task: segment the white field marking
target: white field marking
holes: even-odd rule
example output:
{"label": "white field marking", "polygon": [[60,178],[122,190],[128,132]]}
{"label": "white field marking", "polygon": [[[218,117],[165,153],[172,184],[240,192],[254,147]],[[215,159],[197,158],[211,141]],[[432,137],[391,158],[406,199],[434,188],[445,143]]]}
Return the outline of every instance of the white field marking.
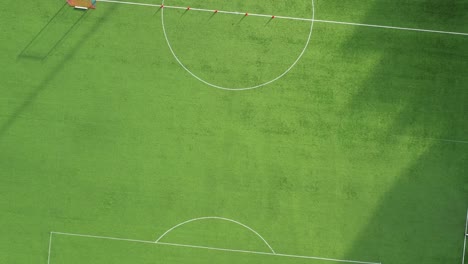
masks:
{"label": "white field marking", "polygon": [[[444,34],[461,35],[468,36],[468,33],[453,32],[432,30],[398,27],[388,26],[368,24],[356,23],[333,21],[327,20],[322,20],[302,18],[291,17],[285,16],[275,16],[275,18],[292,20],[311,21],[325,23],[348,25],[390,29],[403,30],[424,32]],[[136,5],[157,7],[161,7],[161,5],[155,4],[149,4],[129,2],[109,0],[97,0],[103,2],[115,3]],[[468,141],[458,140],[445,139],[431,138],[421,138],[423,139],[456,143],[468,144]],[[242,12],[238,12],[226,11],[218,10],[218,13],[232,14],[237,15],[246,15]],[[214,10],[197,8],[192,8],[191,6],[190,10],[206,12],[214,12]],[[272,15],[249,13],[249,16],[267,17],[271,18]],[[164,6],[164,8],[181,9],[187,9],[187,7],[171,6]],[[185,70],[189,71],[188,69],[183,66]],[[171,52],[173,48],[170,46]],[[176,58],[180,64],[182,63]],[[204,81],[196,77],[198,79],[204,82]],[[240,89],[233,89],[236,90],[242,90]]]}
{"label": "white field marking", "polygon": [[[181,61],[177,56],[175,52],[172,47],[167,34],[165,25],[164,20],[164,12],[165,6],[161,10],[161,20],[163,31],[164,36],[166,40],[168,46],[173,56],[182,68],[186,70],[193,77],[203,83],[209,86],[219,89],[223,90],[236,91],[241,91],[250,90],[262,87],[272,83],[282,78],[293,69],[303,56],[309,45],[312,35],[315,16],[315,11],[314,0],[311,0],[312,10],[312,17],[310,20],[311,25],[309,33],[304,47],[297,58],[295,60],[285,71],[278,76],[266,82],[262,83],[252,86],[239,88],[225,87],[211,83],[205,80],[198,76],[187,68]],[[228,11],[224,11],[216,10],[219,13],[231,14],[240,15],[246,15],[247,13],[236,12]],[[211,12],[215,12],[215,10],[204,9],[197,8],[196,10],[200,11]],[[266,16],[261,14],[251,14],[251,16]],[[164,5],[164,0],[162,0],[162,5]],[[180,8],[179,6],[174,8]]]}
{"label": "white field marking", "polygon": [[434,139],[436,138],[432,139],[433,140],[443,141],[448,142],[457,143],[468,144],[468,141],[455,140],[447,139]]}
{"label": "white field marking", "polygon": [[220,251],[229,252],[233,252],[249,254],[275,256],[292,258],[311,259],[329,261],[345,263],[370,264],[383,264],[380,262],[368,262],[364,261],[344,260],[340,259],[326,258],[310,256],[306,256],[286,254],[265,252],[250,251],[244,250],[240,250],[220,248],[210,247],[191,245],[172,243],[158,242],[143,240],[131,239],[112,237],[91,235],[71,233],[59,232],[50,232],[53,234],[59,235],[81,237],[88,238],[109,240],[130,242],[150,244],[157,245],[162,245],[178,247],[183,247],[200,249]]}
{"label": "white field marking", "polygon": [[440,141],[444,142],[455,143],[468,144],[468,141],[458,140],[447,139],[439,138],[424,137],[420,137],[408,136],[408,137],[419,140],[425,140]]}
{"label": "white field marking", "polygon": [[268,242],[257,232],[248,226],[244,224],[234,220],[227,218],[221,217],[211,216],[209,217],[203,217],[191,219],[178,224],[169,229],[160,236],[159,236],[155,242],[156,243],[157,243],[164,237],[169,233],[175,229],[183,225],[193,222],[203,220],[208,220],[212,219],[216,220],[220,220],[229,222],[234,223],[243,227],[247,229],[253,233],[263,241],[274,255],[276,253],[275,252]]}
{"label": "white field marking", "polygon": [[[221,90],[241,91],[255,89],[272,83],[280,79],[290,72],[293,67],[298,63],[304,54],[310,42],[312,34],[314,21],[315,22],[348,25],[378,28],[402,30],[435,33],[444,34],[461,35],[468,36],[468,33],[454,32],[434,30],[400,27],[388,26],[369,24],[323,20],[319,20],[315,19],[315,11],[314,0],[311,0],[312,4],[312,18],[303,18],[284,16],[275,16],[275,18],[281,19],[307,21],[311,23],[309,35],[304,48],[290,67],[284,72],[272,80],[254,86],[241,88],[229,88],[214,84],[204,80],[189,70],[176,55],[170,43],[166,30],[164,22],[164,8],[175,9],[183,9],[187,10],[187,7],[175,6],[164,6],[164,0],[162,0],[162,4],[150,4],[110,0],[97,0],[102,2],[137,5],[157,7],[161,8],[161,19],[164,35],[169,48],[172,54],[181,67],[196,79],[205,84]],[[229,11],[208,9],[196,8],[189,8],[194,11],[209,12],[211,13],[215,12],[223,14],[242,15],[246,15],[246,12]],[[266,17],[273,18],[273,15],[249,13],[249,16]]]}
{"label": "white field marking", "polygon": [[50,232],[49,237],[49,241],[48,254],[48,258],[47,263],[50,264],[51,253],[52,239],[53,232]]}
{"label": "white field marking", "polygon": [[328,258],[309,256],[294,255],[277,253],[263,252],[244,250],[229,249],[212,247],[200,246],[182,244],[172,243],[161,242],[157,242],[157,244],[173,246],[182,247],[195,248],[212,250],[221,251],[233,252],[251,254],[274,256],[276,256],[293,258],[310,259],[328,261],[348,263],[372,264],[380,264],[382,263],[371,262],[357,261],[351,260],[347,260]]}
{"label": "white field marking", "polygon": [[466,244],[468,232],[468,211],[467,209],[467,214],[465,227],[464,242],[463,252],[462,259],[462,264],[465,264],[466,247]]}
{"label": "white field marking", "polygon": [[139,243],[155,244],[155,242],[153,241],[142,240],[132,239],[120,238],[116,237],[100,236],[96,235],[78,234],[74,233],[58,232],[50,232],[57,235],[71,236],[88,238],[103,239],[110,240],[123,241]]}
{"label": "white field marking", "polygon": [[315,20],[315,22],[326,23],[336,24],[347,25],[358,26],[369,27],[378,28],[391,29],[409,31],[425,32],[430,33],[446,34],[457,35],[461,35],[468,36],[468,33],[456,32],[447,31],[433,30],[426,29],[412,28],[404,27],[388,26],[371,24],[357,23],[349,22],[345,22],[326,20]]}
{"label": "white field marking", "polygon": [[[286,16],[275,16],[275,19],[300,20],[299,21],[315,22],[345,25],[360,26],[367,27],[380,28],[400,30],[412,31],[432,33],[444,34],[459,35],[468,36],[468,33],[448,31],[435,30],[414,28],[402,27],[390,26],[371,24],[349,22],[345,22],[328,20],[323,20],[306,18],[302,18]],[[128,4],[146,6],[161,7],[161,4],[148,4],[131,2],[110,0],[97,0],[100,2],[118,3],[123,4]],[[229,11],[218,10],[218,13],[227,14],[241,15],[245,15],[245,12],[241,12]],[[208,9],[196,8],[191,7],[190,10],[206,12],[214,12],[215,10]],[[249,13],[248,15],[251,16],[264,17],[270,18],[274,15]],[[187,7],[173,6],[164,6],[164,8],[177,9],[187,9]]]}
{"label": "white field marking", "polygon": [[161,7],[161,5],[157,4],[138,3],[134,2],[121,1],[105,0],[100,0],[97,2],[102,2],[115,3],[122,4],[133,5],[144,6],[157,7]]}

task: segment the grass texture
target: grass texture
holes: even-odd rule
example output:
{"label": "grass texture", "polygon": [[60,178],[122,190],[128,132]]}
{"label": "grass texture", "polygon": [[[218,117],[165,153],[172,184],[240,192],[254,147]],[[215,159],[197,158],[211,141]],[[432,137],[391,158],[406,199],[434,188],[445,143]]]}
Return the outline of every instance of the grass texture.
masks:
{"label": "grass texture", "polygon": [[[278,253],[402,264],[432,264],[460,262],[468,197],[468,37],[450,35],[314,23],[311,43],[296,66],[280,80],[258,89],[246,91],[222,91],[197,81],[179,65],[170,52],[161,27],[161,9],[99,2],[96,9],[85,12],[74,10],[58,0],[30,3],[7,0],[0,12],[1,31],[0,80],[0,263],[47,264],[50,231],[59,231],[153,241],[171,227],[189,219],[206,216],[222,216],[246,224],[263,236]],[[311,23],[307,22],[167,9],[163,10],[166,32],[175,53],[187,68],[204,80],[223,87],[241,88],[266,82],[280,75],[294,62],[304,48]],[[128,264],[159,263],[253,263],[320,264],[328,262],[155,245],[55,235],[49,264],[102,263]],[[467,1],[315,0],[315,18],[320,19],[463,32],[468,32]],[[167,234],[165,242],[258,251],[269,251],[256,235],[233,223],[208,220],[189,223]],[[310,18],[313,9],[309,0],[217,1],[166,0],[164,4]],[[151,0],[134,1],[159,4]]]}

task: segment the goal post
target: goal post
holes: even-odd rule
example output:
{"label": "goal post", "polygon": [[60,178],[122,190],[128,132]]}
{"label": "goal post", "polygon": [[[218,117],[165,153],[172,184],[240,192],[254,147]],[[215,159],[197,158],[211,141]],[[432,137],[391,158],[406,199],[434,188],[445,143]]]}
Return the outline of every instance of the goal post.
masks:
{"label": "goal post", "polygon": [[94,9],[96,6],[96,0],[67,0],[68,4],[76,8],[89,8]]}

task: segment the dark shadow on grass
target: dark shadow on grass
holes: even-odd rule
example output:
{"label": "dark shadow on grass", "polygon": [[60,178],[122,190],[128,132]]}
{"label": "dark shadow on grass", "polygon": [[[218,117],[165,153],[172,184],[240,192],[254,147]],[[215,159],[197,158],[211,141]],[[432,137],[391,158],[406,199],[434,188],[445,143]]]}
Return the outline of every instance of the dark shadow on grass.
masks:
{"label": "dark shadow on grass", "polygon": [[468,170],[468,147],[444,143],[436,143],[410,164],[398,175],[398,179],[384,196],[376,210],[364,229],[347,252],[346,258],[370,260],[385,263],[400,263],[404,264],[417,263],[433,264],[446,263],[459,263],[461,259],[465,211],[468,204],[468,182],[466,174]]}
{"label": "dark shadow on grass", "polygon": [[218,13],[213,12],[209,17],[208,20],[209,21]]}
{"label": "dark shadow on grass", "polygon": [[116,5],[112,5],[112,7],[107,11],[103,17],[96,21],[95,25],[85,34],[84,34],[82,38],[69,48],[70,52],[68,52],[58,64],[50,70],[50,71],[31,93],[28,95],[21,105],[17,107],[4,123],[0,125],[0,139],[4,136],[16,121],[28,108],[37,98],[48,86],[53,79],[60,73],[63,68],[67,63],[83,45],[88,39],[90,37],[98,32],[99,27],[104,23],[105,23],[112,11],[116,9]]}
{"label": "dark shadow on grass", "polygon": [[27,52],[31,47],[35,41],[41,41],[37,39],[43,34],[46,34],[48,27],[51,23],[53,21],[57,18],[57,15],[63,10],[63,6],[46,25],[33,39],[18,56],[17,59],[31,59],[41,61],[46,60],[52,53],[66,38],[75,28],[84,17],[87,13],[86,11],[78,10],[76,12],[80,12],[80,16],[76,20],[53,44],[52,47],[43,53],[41,52]]}
{"label": "dark shadow on grass", "polygon": [[48,27],[52,22],[59,14],[64,8],[67,4],[65,1],[61,7],[44,26],[32,39],[24,48],[20,53],[18,56],[18,58],[22,57],[29,58],[35,58],[35,56],[27,55],[25,55],[25,53],[29,47],[33,44],[34,41],[38,39],[41,35]]}
{"label": "dark shadow on grass", "polygon": [[184,16],[188,13],[189,9],[185,9],[185,10],[181,15],[182,18]]}
{"label": "dark shadow on grass", "polygon": [[81,15],[77,20],[64,34],[54,45],[45,55],[42,60],[44,60],[48,58],[49,56],[62,42],[78,24],[85,16],[87,13],[83,11],[78,11],[83,13]]}
{"label": "dark shadow on grass", "polygon": [[239,21],[238,22],[239,25],[247,16],[248,15],[243,15]]}
{"label": "dark shadow on grass", "polygon": [[154,13],[153,15],[155,15],[159,13],[160,13],[160,12],[162,8],[160,7],[158,7]]}
{"label": "dark shadow on grass", "polygon": [[[368,76],[359,84],[353,80],[353,74],[344,72],[340,67],[333,69],[334,75],[350,77],[350,82],[342,85],[341,91],[354,90],[353,85],[358,85],[358,89],[351,97],[348,104],[339,111],[340,123],[337,128],[338,149],[344,149],[352,153],[357,149],[368,148],[370,154],[373,147],[377,161],[388,161],[388,167],[395,166],[395,160],[416,148],[422,151],[405,165],[399,165],[401,171],[396,175],[390,175],[391,170],[378,165],[372,165],[372,160],[367,160],[369,167],[375,169],[376,182],[389,180],[378,177],[390,177],[395,179],[382,198],[370,219],[363,219],[367,224],[343,258],[388,263],[409,264],[418,263],[431,264],[460,263],[465,216],[468,205],[468,144],[433,140],[429,138],[468,140],[468,107],[468,80],[466,76],[468,48],[468,38],[427,33],[363,28],[349,28],[354,32],[335,53],[343,65],[355,63],[355,59],[359,60],[378,55],[378,62],[371,69]],[[413,5],[413,9],[438,14],[441,6],[430,0]],[[369,17],[363,18],[362,23],[375,23],[375,14],[387,8],[388,2],[376,2],[369,12]],[[344,66],[347,70],[364,74],[361,69]],[[460,15],[459,22],[464,20]]]}

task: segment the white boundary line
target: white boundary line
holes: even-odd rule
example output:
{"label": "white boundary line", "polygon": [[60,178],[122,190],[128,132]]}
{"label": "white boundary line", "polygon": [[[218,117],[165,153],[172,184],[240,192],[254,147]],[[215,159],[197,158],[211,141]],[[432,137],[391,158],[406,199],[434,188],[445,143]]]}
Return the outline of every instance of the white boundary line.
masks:
{"label": "white boundary line", "polygon": [[[168,6],[164,5],[164,0],[161,0],[162,4],[155,4],[131,2],[127,1],[105,0],[97,0],[102,2],[133,5],[144,6],[157,7],[161,9],[161,20],[164,36],[170,50],[173,56],[182,68],[185,70],[196,79],[205,84],[221,90],[239,91],[255,89],[272,83],[284,77],[300,60],[309,46],[312,35],[313,27],[314,22],[347,25],[367,27],[409,31],[444,34],[468,36],[468,33],[434,30],[413,28],[403,27],[389,26],[370,24],[324,20],[315,19],[315,11],[314,0],[311,0],[312,4],[312,18],[304,18],[285,16],[276,16],[264,14],[248,13],[249,16],[281,19],[306,21],[311,23],[310,31],[304,48],[292,65],[287,68],[284,72],[272,80],[254,86],[239,88],[233,88],[225,87],[208,82],[195,74],[186,67],[177,56],[170,43],[166,30],[164,20],[164,9],[168,8],[171,9],[176,9],[189,10],[188,7],[174,6]],[[246,12],[231,11],[196,8],[190,7],[190,10],[195,11],[236,15],[247,15]]]}
{"label": "white boundary line", "polygon": [[398,137],[406,137],[411,138],[417,140],[433,141],[437,141],[449,143],[453,143],[468,144],[468,141],[458,140],[448,139],[440,138],[422,137],[413,136],[405,135],[395,135]]}
{"label": "white boundary line", "polygon": [[161,245],[190,248],[210,250],[229,252],[234,252],[247,254],[264,255],[284,257],[294,258],[309,259],[338,262],[345,263],[370,264],[382,264],[379,262],[369,262],[361,261],[347,260],[328,258],[309,256],[296,255],[276,253],[266,252],[251,251],[245,250],[240,250],[221,248],[192,245],[172,243],[160,242],[149,241],[143,240],[131,239],[112,237],[92,235],[81,234],[60,232],[51,232],[51,234],[80,237],[98,239],[121,241],[150,244]]}
{"label": "white boundary line", "polygon": [[468,209],[467,211],[466,222],[465,226],[464,241],[463,251],[462,260],[462,264],[465,264],[466,247],[466,243],[468,234]]}
{"label": "white boundary line", "polygon": [[49,241],[48,254],[48,258],[47,263],[50,264],[51,252],[52,242],[52,238],[53,232],[50,232],[49,237]]}
{"label": "white boundary line", "polygon": [[468,33],[458,32],[445,31],[435,30],[424,29],[414,28],[403,27],[389,26],[380,25],[372,24],[357,23],[349,22],[345,22],[326,20],[315,20],[315,22],[346,25],[358,26],[369,27],[378,28],[391,29],[409,31],[423,32],[430,33],[444,34],[455,35],[459,35],[468,36]]}
{"label": "white boundary line", "polygon": [[468,141],[461,140],[445,139],[440,139],[432,138],[435,140],[445,141],[448,142],[457,143],[468,144]]}
{"label": "white boundary line", "polygon": [[178,224],[169,229],[165,232],[159,237],[158,236],[157,240],[154,242],[157,243],[170,232],[179,227],[192,222],[203,220],[220,220],[229,222],[234,223],[243,227],[247,229],[253,233],[263,241],[274,255],[276,253],[267,241],[257,232],[255,230],[244,224],[239,222],[232,219],[221,217],[211,216],[207,217],[203,217],[191,219]]}
{"label": "white boundary line", "polygon": [[[367,27],[378,28],[413,31],[432,33],[444,34],[459,35],[468,36],[468,33],[454,32],[434,30],[420,29],[415,28],[399,27],[379,25],[358,23],[323,20],[303,18],[292,17],[286,16],[276,16],[274,17],[280,19],[297,20],[304,21],[336,24],[345,25],[362,26]],[[175,54],[171,46],[167,37],[164,25],[164,21],[162,21],[163,25],[164,34],[170,50],[180,65],[195,78],[204,83],[213,87],[223,89],[223,87],[216,86],[209,83],[205,81],[198,77],[186,68],[181,62]],[[104,2],[113,3],[134,5],[156,7],[160,8],[163,5],[157,4],[151,4],[131,2],[126,1],[106,0],[97,0],[100,2]],[[449,142],[455,143],[468,144],[468,141],[458,140],[445,139],[429,138],[423,138],[421,139]],[[238,15],[245,15],[245,12],[238,12],[218,10],[216,11],[220,13]],[[213,13],[215,10],[196,8],[191,8],[189,9],[195,11],[208,12]],[[266,17],[271,19],[272,15],[249,13],[249,16]],[[172,6],[164,6],[164,8],[175,9],[181,9],[186,10],[188,7]],[[225,89],[228,90],[243,90],[241,89]],[[304,50],[301,54],[305,53],[305,48]],[[307,47],[309,43],[308,41]]]}
{"label": "white boundary line", "polygon": [[[163,33],[169,48],[172,54],[181,67],[187,71],[188,73],[201,82],[218,89],[224,90],[237,91],[250,90],[262,87],[272,83],[282,78],[293,69],[303,56],[309,45],[312,36],[314,20],[315,16],[315,11],[314,0],[311,0],[312,10],[312,17],[310,20],[311,25],[309,33],[304,47],[297,58],[295,60],[285,71],[278,76],[266,82],[256,85],[248,87],[237,88],[225,87],[211,83],[205,80],[198,76],[187,68],[181,61],[177,56],[171,45],[171,44],[167,35],[166,29],[164,21],[164,12],[165,6],[161,10],[161,20],[163,29]],[[228,11],[222,11],[216,10],[217,13],[233,14],[238,15],[246,15],[247,13],[236,12]],[[195,10],[209,12],[215,12],[215,10],[201,9],[197,8],[192,10]],[[251,16],[267,16],[260,14],[248,14]],[[164,0],[162,0],[162,5],[164,5]],[[179,7],[171,7],[174,8],[181,8]]]}
{"label": "white boundary line", "polygon": [[429,139],[435,140],[448,142],[457,143],[468,144],[468,141],[457,140],[445,139],[439,139],[431,138]]}
{"label": "white boundary line", "polygon": [[[371,24],[349,22],[345,22],[328,20],[323,20],[306,18],[302,18],[286,16],[276,16],[274,17],[280,19],[295,20],[324,23],[346,25],[359,26],[390,29],[412,31],[432,33],[443,34],[457,35],[468,36],[468,33],[448,31],[435,30],[414,28],[402,27],[390,26]],[[108,0],[98,0],[98,2],[103,2],[125,4],[145,6],[159,7],[159,8],[163,5],[157,4],[151,4],[131,2],[124,1]],[[241,15],[245,15],[245,12],[241,12],[229,11],[218,10],[217,12],[227,14]],[[250,13],[247,15],[251,16],[264,17],[271,18],[273,15],[261,14]],[[196,8],[191,8],[189,9],[195,11],[210,12],[214,12],[215,10]],[[187,7],[175,6],[168,6],[164,5],[164,8],[175,9],[187,9]]]}

